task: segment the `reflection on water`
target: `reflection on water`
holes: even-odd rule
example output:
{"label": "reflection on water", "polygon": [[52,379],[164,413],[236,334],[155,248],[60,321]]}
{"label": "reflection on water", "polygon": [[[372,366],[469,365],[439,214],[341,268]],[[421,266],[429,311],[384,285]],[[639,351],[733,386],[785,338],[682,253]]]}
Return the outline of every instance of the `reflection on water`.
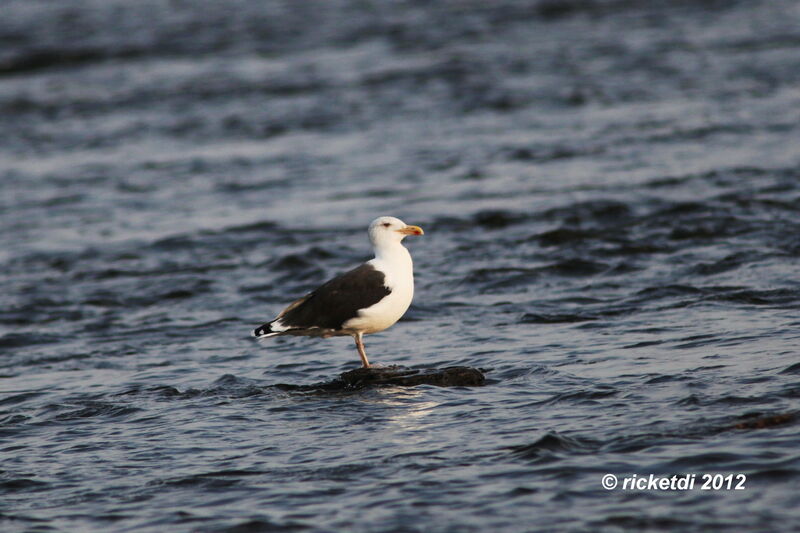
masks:
{"label": "reflection on water", "polygon": [[434,414],[434,410],[439,406],[439,402],[429,401],[422,401],[425,397],[422,391],[413,389],[403,393],[402,399],[385,397],[379,402],[390,408],[386,421],[389,426],[396,429],[407,443],[419,442],[425,439],[425,431],[431,428],[429,417]]}

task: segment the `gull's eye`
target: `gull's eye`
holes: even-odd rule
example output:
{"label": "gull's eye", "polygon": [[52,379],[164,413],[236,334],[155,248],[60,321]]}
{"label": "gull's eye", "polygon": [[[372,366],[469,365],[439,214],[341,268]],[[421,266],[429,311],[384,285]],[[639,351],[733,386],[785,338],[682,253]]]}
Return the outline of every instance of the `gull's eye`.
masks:
{"label": "gull's eye", "polygon": [[383,223],[382,225],[387,228],[390,227],[391,224],[387,222]]}

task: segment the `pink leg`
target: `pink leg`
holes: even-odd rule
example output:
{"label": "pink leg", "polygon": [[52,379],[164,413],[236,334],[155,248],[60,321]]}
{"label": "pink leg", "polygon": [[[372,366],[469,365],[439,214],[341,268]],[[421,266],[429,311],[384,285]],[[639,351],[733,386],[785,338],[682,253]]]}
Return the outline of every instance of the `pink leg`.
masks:
{"label": "pink leg", "polygon": [[355,342],[362,362],[362,367],[367,369],[370,365],[366,355],[364,345],[362,339],[363,334],[359,332],[354,335]]}

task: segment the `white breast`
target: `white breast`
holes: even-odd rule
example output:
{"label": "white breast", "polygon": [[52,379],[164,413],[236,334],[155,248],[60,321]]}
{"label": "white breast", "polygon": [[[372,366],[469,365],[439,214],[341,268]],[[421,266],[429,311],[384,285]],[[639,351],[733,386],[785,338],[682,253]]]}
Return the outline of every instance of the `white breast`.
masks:
{"label": "white breast", "polygon": [[367,334],[381,331],[395,324],[406,312],[413,298],[414,288],[412,259],[405,247],[400,245],[385,257],[378,257],[368,262],[378,270],[384,273],[386,287],[390,289],[391,293],[377,303],[367,308],[360,310],[358,317],[349,320],[343,324],[345,329],[357,331]]}

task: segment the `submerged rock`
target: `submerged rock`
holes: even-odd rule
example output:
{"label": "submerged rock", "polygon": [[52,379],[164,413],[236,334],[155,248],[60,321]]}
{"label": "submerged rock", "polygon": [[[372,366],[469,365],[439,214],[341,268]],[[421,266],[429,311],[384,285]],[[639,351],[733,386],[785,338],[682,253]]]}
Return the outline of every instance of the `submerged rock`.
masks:
{"label": "submerged rock", "polygon": [[797,413],[790,412],[775,415],[771,415],[750,417],[742,417],[748,419],[734,425],[732,429],[765,429],[790,423],[795,421],[797,417]]}
{"label": "submerged rock", "polygon": [[359,368],[342,373],[336,378],[330,381],[309,385],[279,384],[275,387],[285,390],[298,390],[302,391],[319,390],[331,391],[348,390],[354,390],[377,386],[413,386],[426,384],[444,387],[459,386],[479,386],[484,384],[485,377],[482,371],[475,368],[459,366],[447,367],[439,369],[413,369],[396,365],[385,367],[375,366],[367,368]]}

